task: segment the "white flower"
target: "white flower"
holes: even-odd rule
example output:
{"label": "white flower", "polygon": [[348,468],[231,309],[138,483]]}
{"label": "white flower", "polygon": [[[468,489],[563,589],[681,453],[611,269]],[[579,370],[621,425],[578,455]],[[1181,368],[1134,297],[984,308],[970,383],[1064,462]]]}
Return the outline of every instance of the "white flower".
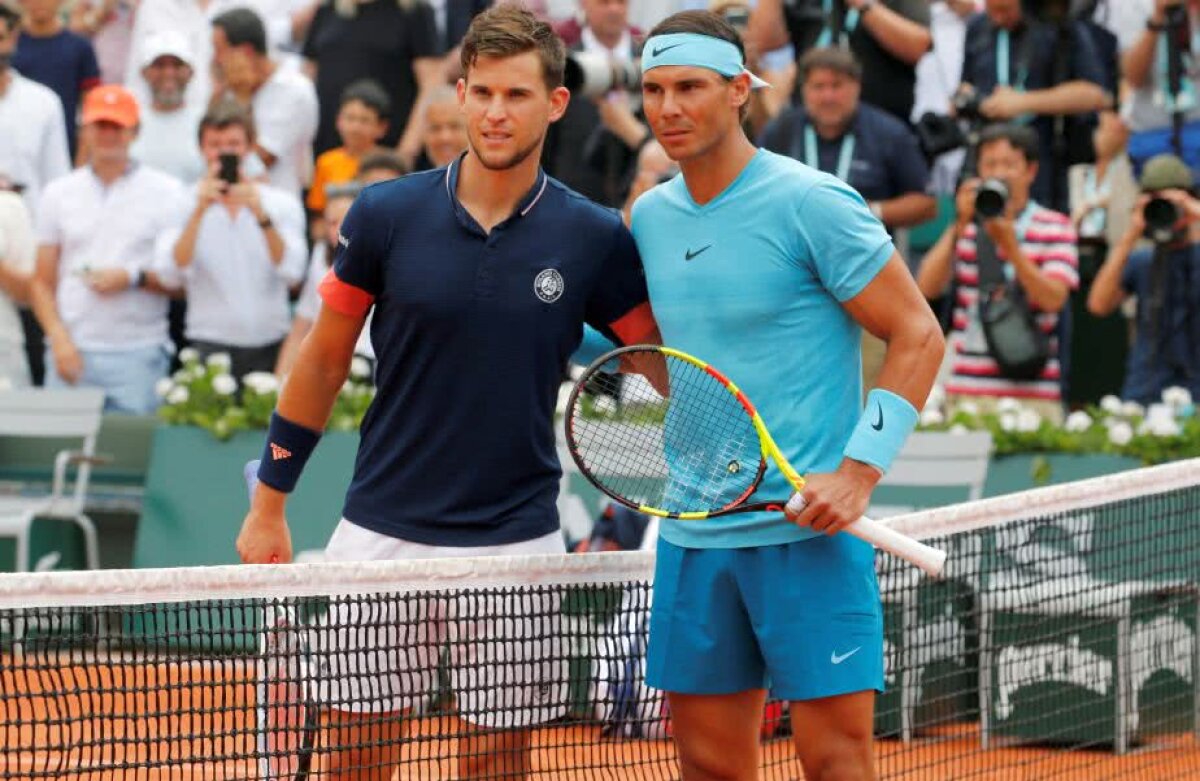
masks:
{"label": "white flower", "polygon": [[256,393],[263,395],[279,391],[279,382],[275,375],[269,372],[257,371],[244,375],[242,379],[244,385]]}
{"label": "white flower", "polygon": [[355,387],[353,382],[351,380],[347,379],[344,383],[339,392],[339,394],[345,394],[349,395],[353,392]]}
{"label": "white flower", "polygon": [[1108,431],[1108,437],[1110,442],[1118,446],[1123,446],[1127,444],[1132,440],[1134,433],[1130,424],[1123,421],[1119,421],[1110,427]]}
{"label": "white flower", "polygon": [[1120,413],[1123,416],[1128,418],[1144,416],[1145,412],[1144,407],[1136,402],[1132,401],[1127,401],[1122,403]]}
{"label": "white flower", "polygon": [[1175,411],[1170,405],[1163,403],[1152,404],[1147,408],[1145,417],[1147,421],[1173,421],[1175,418]]}
{"label": "white flower", "polygon": [[236,381],[230,374],[220,374],[213,378],[212,385],[214,391],[218,394],[224,396],[232,395],[236,391],[238,386]]}
{"label": "white flower", "polygon": [[211,354],[206,360],[206,365],[211,368],[226,372],[230,371],[231,365],[231,358],[228,353],[220,352]]}
{"label": "white flower", "polygon": [[178,356],[182,364],[189,364],[198,362],[200,358],[199,352],[193,348],[188,347],[180,351]]}
{"label": "white flower", "polygon": [[1145,425],[1149,432],[1155,436],[1162,437],[1171,437],[1178,436],[1182,431],[1181,426],[1172,418],[1150,419]]}
{"label": "white flower", "polygon": [[1178,386],[1173,386],[1164,390],[1162,396],[1163,402],[1175,409],[1183,408],[1193,403],[1193,400],[1190,391],[1186,388]]}
{"label": "white flower", "polygon": [[923,426],[935,426],[944,423],[945,418],[941,411],[935,407],[928,407],[920,414],[920,424]]}
{"label": "white flower", "polygon": [[969,429],[964,425],[960,423],[955,423],[949,430],[949,434],[961,436],[969,433]]}
{"label": "white flower", "polygon": [[1042,418],[1037,412],[1031,409],[1023,408],[1017,414],[1016,426],[1018,431],[1029,433],[1037,431],[1042,423]]}
{"label": "white flower", "polygon": [[165,398],[175,386],[173,379],[164,377],[158,380],[155,385],[155,393],[157,397],[161,399]]}
{"label": "white flower", "polygon": [[1082,432],[1088,430],[1093,424],[1093,420],[1088,413],[1080,410],[1071,413],[1067,418],[1064,425],[1065,430],[1072,432]]}
{"label": "white flower", "polygon": [[1017,426],[1018,417],[1016,413],[1010,411],[1002,413],[999,417],[999,423],[1002,430],[1006,432],[1011,432],[1015,430]]}
{"label": "white flower", "polygon": [[1101,398],[1100,403],[1101,409],[1111,414],[1120,414],[1122,407],[1122,402],[1117,396],[1109,394]]}
{"label": "white flower", "polygon": [[368,379],[371,375],[371,371],[370,362],[361,356],[354,356],[350,368],[350,376],[357,379]]}
{"label": "white flower", "polygon": [[958,411],[969,416],[979,416],[979,407],[974,401],[965,401],[958,405]]}
{"label": "white flower", "polygon": [[1021,409],[1021,405],[1016,399],[1009,397],[1004,397],[999,400],[996,408],[998,412],[1002,413],[1013,412],[1013,413],[1017,412]]}
{"label": "white flower", "polygon": [[177,386],[168,393],[166,400],[169,404],[183,404],[187,402],[189,398],[189,393],[187,387]]}

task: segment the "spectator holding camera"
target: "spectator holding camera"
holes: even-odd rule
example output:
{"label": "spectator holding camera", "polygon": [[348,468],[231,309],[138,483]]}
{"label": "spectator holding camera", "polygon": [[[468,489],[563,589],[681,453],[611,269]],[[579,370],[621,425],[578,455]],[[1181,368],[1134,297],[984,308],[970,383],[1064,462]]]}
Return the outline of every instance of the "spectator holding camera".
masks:
{"label": "spectator holding camera", "polygon": [[31,211],[36,207],[43,187],[52,180],[69,173],[71,166],[62,104],[52,90],[22,75],[11,64],[20,32],[21,18],[17,11],[0,0],[0,140],[0,174],[8,180],[10,188],[21,193]]}
{"label": "spectator holding camera", "polygon": [[136,414],[150,414],[158,404],[153,386],[168,372],[167,302],[155,270],[155,238],[170,225],[182,198],[181,185],[170,176],[132,162],[129,150],[139,125],[139,107],[133,95],[122,87],[107,84],[89,92],[82,109],[81,141],[88,154],[88,163],[45,187],[37,212],[38,259],[30,290],[33,308],[50,348],[46,363],[46,386],[80,385],[104,388],[107,409]]}
{"label": "spectator holding camera", "polygon": [[208,168],[185,212],[183,227],[168,231],[158,240],[159,253],[177,268],[170,282],[187,290],[186,336],[203,357],[220,352],[231,355],[231,372],[238,378],[252,371],[273,372],[282,341],[290,328],[289,287],[301,281],[305,266],[305,216],[299,197],[288,191],[246,179],[244,165],[255,145],[255,129],[249,114],[236,103],[225,101],[214,106],[199,123],[199,144]]}
{"label": "spectator holding camera", "polygon": [[[847,47],[863,66],[862,100],[886,111],[906,123],[913,109],[917,64],[932,45],[928,0],[759,0],[751,16],[746,36],[756,52],[767,52],[792,43],[798,61],[812,48],[831,46]],[[802,99],[798,83],[792,102],[799,103]]]}
{"label": "spectator holding camera", "polygon": [[928,168],[915,137],[907,125],[882,110],[860,102],[862,69],[851,53],[845,49],[829,47],[809,50],[800,60],[799,71],[803,100],[802,105],[785,111],[767,127],[759,144],[774,152],[786,155],[833,175],[855,188],[867,202],[873,214],[890,229],[913,226],[936,216],[936,200],[925,192],[928,181]]}
{"label": "spectator holding camera", "polygon": [[[1200,201],[1192,194],[1195,179],[1188,165],[1174,155],[1160,155],[1146,162],[1140,180],[1142,193],[1124,236],[1111,249],[1092,286],[1087,303],[1090,312],[1100,317],[1115,311],[1129,295],[1137,298],[1135,339],[1128,361],[1121,397],[1144,404],[1157,402],[1166,388],[1179,385],[1200,396]],[[1139,244],[1148,235],[1154,246],[1139,248]]]}
{"label": "spectator holding camera", "polygon": [[[980,177],[965,181],[956,195],[956,218],[922,260],[917,276],[918,286],[928,299],[938,298],[953,283],[953,318],[948,344],[949,376],[944,388],[952,402],[970,400],[985,410],[1001,397],[1019,397],[1046,417],[1059,421],[1062,413],[1057,334],[1060,313],[1078,282],[1075,236],[1069,217],[1040,205],[1029,196],[1039,168],[1037,135],[1027,125],[991,125],[982,132],[978,146],[978,169]],[[1007,364],[1014,351],[1028,351],[1041,348],[1040,360],[1017,369]]]}
{"label": "spectator holding camera", "polygon": [[547,171],[572,189],[604,205],[618,207],[622,204],[635,166],[637,150],[652,137],[649,128],[639,118],[637,100],[619,84],[608,90],[599,74],[609,72],[626,73],[640,56],[644,35],[628,23],[628,0],[580,0],[582,23],[572,19],[555,29],[567,45],[569,56],[583,67],[567,69],[581,74],[579,85],[567,82],[572,91],[572,98],[562,119],[550,127],[545,154]]}
{"label": "spectator holding camera", "polygon": [[1180,156],[1194,171],[1200,170],[1200,66],[1195,58],[1200,55],[1193,44],[1195,31],[1200,30],[1200,0],[1122,0],[1115,12],[1120,14],[1119,23],[1112,25],[1120,46],[1122,72],[1131,89],[1125,114],[1130,128],[1129,154],[1137,175],[1146,161],[1155,155],[1172,152]]}
{"label": "spectator holding camera", "polygon": [[955,105],[960,118],[1032,124],[1039,137],[1038,176],[1033,188],[1034,198],[1061,212],[1067,209],[1067,161],[1057,159],[1062,152],[1062,128],[1056,129],[1053,117],[1097,112],[1111,104],[1112,97],[1104,88],[1109,78],[1093,38],[1080,22],[1068,21],[1053,25],[1027,15],[1020,0],[985,0],[985,11],[971,19],[967,27],[961,82]]}

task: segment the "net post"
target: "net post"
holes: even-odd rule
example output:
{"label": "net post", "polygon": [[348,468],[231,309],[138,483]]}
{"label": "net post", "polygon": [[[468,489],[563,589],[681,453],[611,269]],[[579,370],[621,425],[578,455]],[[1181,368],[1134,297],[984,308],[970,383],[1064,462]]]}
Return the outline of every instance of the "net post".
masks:
{"label": "net post", "polygon": [[1129,710],[1132,699],[1130,690],[1133,685],[1131,671],[1130,642],[1132,601],[1125,597],[1120,604],[1120,611],[1116,626],[1116,658],[1114,662],[1116,685],[1115,696],[1114,753],[1120,756],[1127,754],[1131,738],[1130,731],[1131,720]]}

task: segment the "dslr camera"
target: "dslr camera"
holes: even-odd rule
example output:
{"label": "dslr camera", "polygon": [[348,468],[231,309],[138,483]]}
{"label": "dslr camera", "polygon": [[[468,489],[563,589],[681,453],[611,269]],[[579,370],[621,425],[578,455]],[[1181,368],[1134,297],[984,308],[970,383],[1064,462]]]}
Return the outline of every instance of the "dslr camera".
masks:
{"label": "dslr camera", "polygon": [[586,52],[573,52],[568,54],[564,74],[564,85],[572,94],[590,98],[601,97],[615,90],[624,90],[630,92],[639,92],[641,87],[641,73],[639,65],[634,61],[611,61],[606,55]]}
{"label": "dslr camera", "polygon": [[1005,182],[999,179],[989,178],[982,181],[976,192],[975,199],[975,213],[978,219],[985,220],[1002,216],[1006,208],[1009,197],[1009,190]]}
{"label": "dslr camera", "polygon": [[1181,215],[1176,205],[1171,201],[1159,196],[1155,196],[1146,203],[1143,209],[1143,216],[1145,224],[1145,236],[1157,244],[1169,244],[1177,237],[1175,227]]}

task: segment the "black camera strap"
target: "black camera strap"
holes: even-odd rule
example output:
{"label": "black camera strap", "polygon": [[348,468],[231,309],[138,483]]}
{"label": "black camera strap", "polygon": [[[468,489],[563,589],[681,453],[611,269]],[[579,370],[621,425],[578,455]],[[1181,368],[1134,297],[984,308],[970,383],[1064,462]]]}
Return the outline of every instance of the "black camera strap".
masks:
{"label": "black camera strap", "polygon": [[976,260],[978,271],[978,287],[981,298],[990,298],[995,291],[1007,284],[995,244],[991,238],[984,229],[981,221],[977,221],[975,241],[976,251]]}
{"label": "black camera strap", "polygon": [[1158,359],[1162,346],[1160,342],[1163,332],[1162,321],[1166,307],[1166,298],[1168,294],[1168,277],[1171,251],[1167,244],[1156,241],[1150,268],[1149,284],[1144,303],[1144,320],[1142,325],[1150,352],[1148,360],[1152,363]]}

